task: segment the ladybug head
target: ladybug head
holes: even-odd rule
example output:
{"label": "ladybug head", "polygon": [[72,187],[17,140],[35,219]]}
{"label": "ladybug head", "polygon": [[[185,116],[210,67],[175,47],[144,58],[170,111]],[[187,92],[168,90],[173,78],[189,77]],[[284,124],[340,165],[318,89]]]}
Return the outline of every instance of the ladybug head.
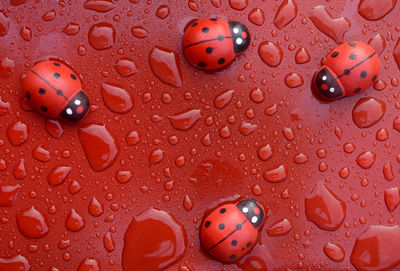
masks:
{"label": "ladybug head", "polygon": [[88,98],[86,94],[81,90],[74,96],[73,97],[60,113],[60,117],[65,120],[75,122],[73,121],[78,121],[82,119],[86,114],[87,113],[90,106],[90,103]]}
{"label": "ladybug head", "polygon": [[233,41],[234,46],[234,50],[236,54],[239,54],[246,50],[247,48],[250,44],[250,34],[246,26],[243,24],[239,22],[234,21],[230,21],[229,24]]}
{"label": "ladybug head", "polygon": [[336,100],[341,98],[345,96],[344,90],[342,84],[333,71],[326,66],[324,66],[314,75],[314,85],[315,89],[321,97],[327,100]]}
{"label": "ladybug head", "polygon": [[251,198],[247,198],[238,202],[236,205],[238,209],[242,212],[255,228],[258,228],[263,222],[265,214],[264,212],[264,208],[255,200]]}

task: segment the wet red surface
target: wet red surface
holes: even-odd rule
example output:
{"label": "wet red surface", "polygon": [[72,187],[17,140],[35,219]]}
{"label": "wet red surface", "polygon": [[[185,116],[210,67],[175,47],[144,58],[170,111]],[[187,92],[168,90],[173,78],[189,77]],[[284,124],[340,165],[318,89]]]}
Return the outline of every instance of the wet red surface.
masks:
{"label": "wet red surface", "polygon": [[[400,13],[397,1],[347,0],[283,0],[275,1],[215,0],[150,1],[140,0],[95,0],[83,1],[5,0],[0,3],[0,264],[0,270],[89,270],[126,271],[139,269],[131,260],[136,258],[145,268],[175,270],[348,270],[385,270],[391,267],[399,268],[399,177],[400,103],[399,99],[400,33]],[[199,227],[205,211],[222,200],[236,195],[253,197],[271,210],[260,233],[260,240],[249,254],[235,264],[222,264],[208,256],[200,246]],[[22,95],[20,76],[37,62],[51,56],[63,59],[72,65],[93,105],[85,119],[76,124],[46,120],[31,109]],[[361,94],[331,103],[325,103],[314,97],[310,88],[312,77],[320,67],[328,53],[342,41],[366,41],[379,53],[382,64],[381,74],[373,86]],[[225,70],[210,74],[195,69],[185,59],[180,45],[185,26],[195,18],[216,17],[244,22],[252,35],[252,44]],[[152,207],[165,213],[154,221],[144,219],[144,212],[155,212]],[[153,236],[147,231],[159,223],[169,234]],[[174,241],[176,228],[185,233],[188,243]],[[153,256],[154,261],[129,243],[134,240]],[[135,231],[134,218],[142,221],[137,227],[147,230],[145,238]]]}

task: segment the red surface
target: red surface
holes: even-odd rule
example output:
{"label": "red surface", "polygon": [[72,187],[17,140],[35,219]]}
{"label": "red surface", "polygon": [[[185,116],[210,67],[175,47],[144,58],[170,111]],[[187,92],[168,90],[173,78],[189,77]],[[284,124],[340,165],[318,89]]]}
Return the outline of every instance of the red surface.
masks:
{"label": "red surface", "polygon": [[[0,206],[0,258],[7,259],[20,255],[26,258],[33,271],[45,270],[82,270],[121,271],[125,233],[133,218],[152,207],[169,214],[186,230],[187,246],[182,256],[166,270],[295,270],[355,270],[353,264],[363,270],[381,270],[399,263],[398,239],[399,209],[397,191],[399,174],[399,71],[396,61],[400,64],[400,13],[397,1],[383,1],[379,7],[376,1],[324,0],[296,0],[297,7],[279,7],[285,2],[290,6],[296,1],[193,0],[183,1],[129,0],[51,1],[37,0],[15,1],[3,0],[0,4],[0,186],[22,186],[12,206]],[[236,264],[224,265],[210,258],[200,247],[199,227],[205,211],[221,201],[235,195],[250,196],[263,203],[271,211],[260,233],[260,241],[249,255]],[[84,120],[78,124],[50,122],[31,110],[22,98],[21,75],[36,62],[51,55],[68,61],[82,80],[82,85],[92,104],[90,111]],[[314,97],[310,89],[312,77],[330,51],[342,41],[359,40],[370,43],[380,54],[382,70],[376,84],[361,94],[327,104]],[[193,68],[184,58],[180,44],[184,28],[193,19],[215,16],[244,22],[252,35],[252,44],[226,71],[210,74]],[[321,182],[346,205],[346,216],[337,230],[326,231],[306,219],[305,204],[317,182]],[[43,233],[18,229],[16,217],[33,207],[41,214],[48,228],[48,233],[38,239],[26,238],[23,232],[39,238]],[[50,180],[47,176],[59,166],[72,168],[64,180]],[[10,265],[27,270],[28,263],[17,257],[9,263],[0,260],[0,271]],[[107,89],[102,96],[102,84],[119,87]],[[36,212],[34,224],[42,223]],[[148,247],[153,239],[141,241]],[[359,255],[375,255],[369,260]],[[375,12],[368,13],[368,4]]]}

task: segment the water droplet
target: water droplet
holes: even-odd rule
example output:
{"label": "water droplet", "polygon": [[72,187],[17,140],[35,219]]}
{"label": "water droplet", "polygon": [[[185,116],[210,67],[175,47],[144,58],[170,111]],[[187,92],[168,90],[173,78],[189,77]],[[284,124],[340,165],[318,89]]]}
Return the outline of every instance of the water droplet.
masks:
{"label": "water droplet", "polygon": [[63,32],[67,34],[68,35],[76,35],[80,30],[80,25],[76,23],[70,22],[72,23],[70,23],[64,28]]}
{"label": "water droplet", "polygon": [[352,143],[345,143],[343,146],[343,148],[346,153],[350,153],[354,152],[356,148],[354,144]]}
{"label": "water droplet", "polygon": [[397,2],[397,0],[383,0],[378,2],[374,0],[361,0],[358,6],[358,13],[363,17],[368,20],[375,21],[379,20],[386,16],[389,12],[393,10]]}
{"label": "water droplet", "polygon": [[389,138],[389,134],[387,129],[386,128],[382,128],[378,130],[376,134],[376,139],[380,141],[384,141],[388,139]]}
{"label": "water droplet", "polygon": [[5,14],[3,10],[0,10],[0,37],[4,36],[8,33],[9,27],[9,20],[7,16]]}
{"label": "water droplet", "polygon": [[284,127],[282,130],[283,133],[286,139],[290,141],[294,139],[295,137],[295,135],[293,129],[288,127]]}
{"label": "water droplet", "polygon": [[90,214],[93,216],[97,217],[102,215],[104,211],[103,204],[98,201],[94,196],[90,201],[88,209]]}
{"label": "water droplet", "polygon": [[101,270],[100,266],[100,262],[96,259],[90,258],[85,258],[80,264],[77,271],[99,271]]}
{"label": "water droplet", "polygon": [[384,176],[387,181],[392,181],[394,178],[393,168],[391,163],[392,162],[388,161],[384,164],[383,168],[383,172]]}
{"label": "water droplet", "polygon": [[28,138],[29,135],[28,128],[27,124],[19,121],[18,122],[12,123],[7,129],[7,135],[10,142],[13,146],[19,146],[25,142]]}
{"label": "water droplet", "polygon": [[278,183],[284,181],[287,177],[287,173],[288,175],[287,168],[283,165],[281,165],[273,169],[265,171],[263,175],[264,179],[271,183]]}
{"label": "water droplet", "polygon": [[[187,243],[186,233],[184,227],[178,222],[168,213],[151,208],[136,216],[132,220],[126,231],[124,238],[124,245],[122,259],[122,263],[124,270],[136,271],[147,270],[163,270],[180,259],[183,255],[186,249]],[[164,234],[153,234],[156,232],[161,232]]]}
{"label": "water droplet", "polygon": [[109,83],[103,82],[101,86],[101,92],[103,99],[104,103],[107,107],[107,108],[113,112],[122,114],[127,113],[132,109],[134,103],[134,99],[123,87],[118,84],[114,83]]}
{"label": "water droplet", "polygon": [[140,139],[139,133],[136,131],[130,131],[126,136],[125,138],[128,145],[131,146],[135,145],[139,143]]}
{"label": "water droplet", "polygon": [[282,220],[278,222],[277,222],[267,229],[267,234],[270,236],[276,236],[285,235],[290,232],[290,231],[292,228],[293,227],[291,222],[287,219],[286,218]]}
{"label": "water droplet", "polygon": [[132,75],[137,74],[138,72],[136,65],[132,59],[125,57],[123,57],[119,59],[118,60],[114,66],[118,73],[123,77],[128,77]]}
{"label": "water droplet", "polygon": [[149,158],[150,162],[151,165],[156,164],[162,161],[164,157],[164,151],[161,150],[161,149],[157,149],[153,151]]}
{"label": "water droplet", "polygon": [[346,214],[346,206],[345,202],[332,192],[323,182],[319,181],[315,186],[312,191],[310,195],[306,197],[305,202],[305,207],[306,215],[308,220],[313,222],[320,228],[324,230],[334,231],[338,229],[343,222],[345,218]]}
{"label": "water droplet", "polygon": [[193,203],[191,199],[188,195],[185,195],[183,202],[183,207],[184,205],[185,210],[189,211],[193,209]]}
{"label": "water droplet", "polygon": [[25,165],[25,160],[22,158],[21,158],[17,166],[14,168],[13,173],[14,177],[17,179],[22,179],[26,177],[27,175],[27,173]]}
{"label": "water droplet", "polygon": [[27,2],[27,0],[10,0],[10,4],[14,6],[18,6],[23,4]]}
{"label": "water droplet", "polygon": [[350,21],[344,17],[333,18],[325,6],[320,5],[312,8],[310,14],[310,18],[314,24],[319,30],[339,44],[343,41],[344,34],[347,32],[351,25]]}
{"label": "water droplet", "polygon": [[372,126],[382,119],[386,111],[386,104],[382,101],[378,99],[370,97],[366,97],[359,100],[353,109],[352,114],[354,123],[360,128],[367,128]]}
{"label": "water droplet", "polygon": [[357,157],[356,161],[359,166],[365,169],[368,169],[372,167],[375,162],[376,158],[376,154],[374,152],[370,151],[367,151],[362,153]]}
{"label": "water droplet", "polygon": [[368,41],[368,44],[375,49],[375,50],[379,55],[385,50],[386,46],[386,42],[384,36],[381,34],[377,34]]}
{"label": "water droplet", "polygon": [[267,144],[260,147],[257,152],[258,156],[261,160],[266,161],[271,158],[273,153],[270,144]]}
{"label": "water droplet", "polygon": [[49,151],[45,149],[40,145],[32,151],[32,154],[35,159],[42,162],[48,162],[50,159],[51,158],[50,153]]}
{"label": "water droplet", "polygon": [[344,248],[340,245],[335,243],[329,242],[324,246],[324,252],[328,258],[329,258],[333,261],[337,262],[341,262],[344,260],[345,256],[345,252]]}
{"label": "water droplet", "polygon": [[260,26],[264,24],[265,18],[263,10],[259,8],[255,8],[249,13],[248,17],[249,21],[254,24],[258,26]]}
{"label": "water droplet", "polygon": [[163,5],[159,6],[156,12],[156,16],[161,19],[164,19],[168,17],[170,13],[170,8],[166,5]]}
{"label": "water droplet", "polygon": [[79,214],[77,213],[75,209],[71,209],[70,213],[67,218],[65,222],[65,227],[69,230],[75,232],[77,232],[83,229],[85,225],[85,221],[83,217]]}
{"label": "water droplet", "polygon": [[224,126],[220,128],[219,131],[221,137],[225,139],[229,138],[231,136],[231,132],[228,126]]}
{"label": "water droplet", "polygon": [[195,109],[187,111],[176,115],[170,116],[168,116],[168,118],[172,126],[173,127],[178,130],[187,131],[191,129],[194,125],[201,117],[201,110],[199,109]]}
{"label": "water droplet", "polygon": [[358,236],[354,245],[350,260],[353,266],[358,270],[370,271],[377,270],[390,270],[396,268],[400,263],[400,227],[396,225],[392,227],[386,226],[370,226],[362,233]]}
{"label": "water droplet", "polygon": [[5,207],[9,207],[13,206],[22,188],[22,186],[18,184],[14,185],[9,185],[11,186],[1,185],[0,188],[0,206]]}
{"label": "water droplet", "polygon": [[257,130],[258,129],[258,125],[249,123],[249,122],[242,121],[242,123],[240,125],[239,130],[241,134],[246,136],[251,134]]}
{"label": "water droplet", "polygon": [[229,0],[229,5],[230,5],[232,9],[238,10],[242,10],[246,8],[248,5],[248,0]]}
{"label": "water droplet", "polygon": [[285,83],[288,87],[292,88],[296,88],[301,86],[304,84],[304,80],[302,76],[300,74],[293,72],[288,74],[285,77]]}
{"label": "water droplet", "polygon": [[214,102],[214,106],[218,109],[222,109],[226,107],[232,99],[234,94],[235,90],[226,90],[215,97]]}
{"label": "water droplet", "polygon": [[67,166],[59,166],[55,168],[49,173],[49,174],[47,178],[49,185],[53,186],[58,185],[64,182],[70,172],[72,168]]}
{"label": "water droplet", "polygon": [[86,9],[104,13],[114,9],[115,7],[115,5],[112,0],[89,0],[84,3],[84,8]]}
{"label": "water droplet", "polygon": [[294,162],[298,164],[303,164],[307,162],[308,161],[308,157],[304,154],[302,153],[297,154],[294,158]]}
{"label": "water droplet", "polygon": [[262,89],[258,88],[253,88],[250,92],[250,98],[251,98],[253,102],[258,103],[262,103],[264,101],[265,97],[265,93]]}
{"label": "water droplet", "polygon": [[24,236],[28,238],[32,238],[36,239],[44,237],[49,231],[47,223],[44,216],[32,206],[32,207],[20,214],[17,214],[16,218],[17,220],[17,225],[19,230]]}
{"label": "water droplet", "polygon": [[56,14],[55,10],[51,10],[49,11],[43,15],[42,19],[45,21],[51,21],[55,19],[56,15]]}
{"label": "water droplet", "polygon": [[89,36],[89,42],[92,47],[98,50],[105,50],[110,48],[114,46],[116,33],[114,26],[109,23],[105,22],[101,22],[92,26],[89,31],[88,38]]}
{"label": "water droplet", "polygon": [[282,61],[283,57],[283,51],[281,47],[275,43],[271,41],[263,41],[259,46],[258,51],[259,55],[263,61],[265,63],[269,66],[272,67],[276,67],[280,65]]}
{"label": "water droplet", "polygon": [[132,27],[131,31],[132,35],[136,37],[137,38],[143,38],[147,37],[149,33],[148,32],[144,27],[140,26],[136,26]]}
{"label": "water droplet", "polygon": [[128,182],[132,179],[133,173],[129,170],[119,170],[116,174],[116,178],[119,183],[124,184]]}
{"label": "water droplet", "polygon": [[108,232],[104,235],[103,239],[103,243],[105,248],[107,252],[111,252],[115,250],[115,243],[113,238],[110,232]]}
{"label": "water droplet", "polygon": [[395,187],[386,189],[385,190],[384,196],[387,209],[391,212],[392,212],[399,206],[400,202],[400,191],[399,187]]}
{"label": "water droplet", "polygon": [[71,244],[70,240],[60,240],[58,244],[58,248],[62,250],[63,250],[67,249],[70,245]]}
{"label": "water droplet", "polygon": [[69,188],[68,188],[70,193],[73,194],[74,194],[78,193],[81,189],[81,185],[75,180],[73,180],[69,186]]}
{"label": "water droplet", "polygon": [[30,28],[25,26],[23,26],[20,31],[20,36],[26,41],[30,41],[32,37],[32,32]]}
{"label": "water droplet", "polygon": [[7,57],[3,57],[0,61],[0,77],[4,78],[8,78],[14,73],[15,65],[14,61],[11,59]]}
{"label": "water droplet", "polygon": [[49,134],[54,138],[59,139],[63,135],[65,127],[65,124],[61,122],[56,120],[46,119],[46,128]]}
{"label": "water droplet", "polygon": [[[0,98],[0,116],[3,116],[7,114],[7,112],[9,112],[10,107],[10,103],[8,102],[3,101],[1,97]],[[0,72],[1,74],[1,70]]]}
{"label": "water droplet", "polygon": [[294,20],[297,15],[298,9],[297,5],[295,1],[296,0],[284,0],[280,6],[277,11],[273,22],[275,26],[276,27],[281,30],[282,29],[292,21]]}
{"label": "water droplet", "polygon": [[14,256],[16,257],[6,259],[2,258],[0,258],[0,270],[9,271],[28,271],[31,269],[28,260],[24,257],[20,255]]}
{"label": "water droplet", "polygon": [[311,57],[307,49],[303,47],[302,47],[298,49],[295,56],[295,60],[297,64],[301,64],[308,63],[311,59]]}
{"label": "water droplet", "polygon": [[181,69],[179,63],[179,59],[177,54],[171,50],[159,47],[154,47],[150,54],[149,59],[150,65],[153,72],[159,79],[165,83],[175,87],[181,87],[182,83],[182,76]]}
{"label": "water droplet", "polygon": [[82,145],[89,163],[94,171],[102,171],[111,166],[113,163],[119,151],[119,148],[116,141],[103,123],[103,125],[95,124],[85,124],[78,128],[78,136]]}

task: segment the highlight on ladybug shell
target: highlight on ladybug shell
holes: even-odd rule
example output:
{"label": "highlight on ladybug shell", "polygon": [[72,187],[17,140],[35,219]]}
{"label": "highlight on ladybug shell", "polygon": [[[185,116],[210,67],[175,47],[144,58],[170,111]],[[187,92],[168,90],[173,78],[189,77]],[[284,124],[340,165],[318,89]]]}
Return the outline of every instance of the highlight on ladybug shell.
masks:
{"label": "highlight on ladybug shell", "polygon": [[364,42],[358,41],[350,41],[342,44],[329,53],[324,64],[318,72],[314,75],[313,82],[313,89],[324,99],[330,101],[336,100],[361,93],[369,88],[377,79],[379,75],[381,65],[379,57],[374,48]]}
{"label": "highlight on ladybug shell", "polygon": [[34,65],[22,78],[22,88],[27,100],[36,111],[49,118],[54,119],[61,119],[69,121],[79,121],[87,114],[90,104],[88,97],[82,89],[81,81],[76,73],[66,65],[56,60],[45,60]]}
{"label": "highlight on ladybug shell", "polygon": [[220,18],[205,18],[194,22],[189,26],[187,28],[183,36],[182,45],[183,51],[186,58],[193,66],[203,70],[215,70],[222,69],[232,63],[236,56],[244,52],[250,44],[250,34],[246,26],[240,22],[232,21],[229,22]]}
{"label": "highlight on ladybug shell", "polygon": [[200,240],[204,250],[214,258],[222,262],[232,263],[238,260],[247,254],[255,245],[258,241],[259,237],[259,232],[264,222],[266,215],[265,210],[262,204],[251,198],[245,198],[232,203],[228,203],[220,205],[205,216],[202,222],[200,232]]}

